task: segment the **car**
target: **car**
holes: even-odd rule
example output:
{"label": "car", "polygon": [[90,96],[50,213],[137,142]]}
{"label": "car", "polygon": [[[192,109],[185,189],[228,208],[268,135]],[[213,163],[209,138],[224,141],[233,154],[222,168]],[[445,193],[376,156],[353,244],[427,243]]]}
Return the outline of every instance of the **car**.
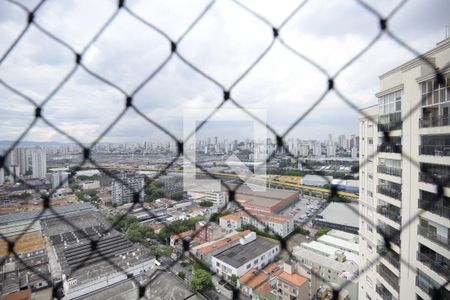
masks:
{"label": "car", "polygon": [[217,293],[221,293],[221,289],[217,287],[215,288]]}

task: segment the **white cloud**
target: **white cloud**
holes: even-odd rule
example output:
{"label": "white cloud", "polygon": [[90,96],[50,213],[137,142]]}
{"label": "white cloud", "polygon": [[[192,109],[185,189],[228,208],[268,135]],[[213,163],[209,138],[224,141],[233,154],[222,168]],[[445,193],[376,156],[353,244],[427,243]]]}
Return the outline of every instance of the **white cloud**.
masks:
{"label": "white cloud", "polygon": [[[246,70],[272,40],[272,29],[231,1],[219,0],[178,46],[178,51],[196,66],[217,80],[227,88]],[[309,1],[286,25],[280,32],[282,38],[295,49],[313,59],[333,74],[371,41],[378,31],[378,19],[354,1]],[[232,90],[232,97],[246,108],[267,108],[269,123],[281,134],[311,106],[327,88],[327,78],[312,66],[275,42],[274,46],[258,65]],[[163,36],[134,19],[125,11],[121,11],[116,19],[83,57],[83,62],[93,70],[129,93],[170,54],[170,44]],[[134,104],[145,114],[181,138],[183,108],[215,108],[222,99],[222,90],[191,69],[174,55],[169,62],[134,98]],[[93,141],[124,108],[125,100],[121,93],[79,69],[42,111],[55,124],[84,142]],[[0,67],[0,78],[40,103],[74,65],[74,57],[72,53],[31,26],[29,31]],[[73,1],[63,2],[51,0],[45,3],[35,16],[38,23],[80,52],[116,9],[116,1]],[[336,85],[356,106],[363,107],[375,103],[379,75],[413,57],[413,55],[385,36],[337,78]],[[408,1],[389,24],[392,31],[420,52],[426,51],[443,38],[442,31],[448,20],[449,2],[443,0],[423,1]],[[357,113],[340,100],[333,92],[289,134],[294,137],[324,139],[329,132],[335,135],[357,133]],[[127,5],[136,13],[168,34],[175,41],[205,8],[210,1],[153,1],[126,1]],[[0,123],[2,127],[1,139],[15,139],[33,118],[33,107],[5,89],[0,88]],[[135,113],[129,111],[103,141],[130,141],[144,139],[162,139],[167,137]],[[4,53],[26,23],[26,15],[9,3],[0,3],[0,56]],[[242,1],[277,27],[300,2],[294,1]],[[59,140],[61,136],[39,122],[26,138],[32,140]],[[383,15],[388,15],[398,2],[384,1],[369,2]],[[30,9],[36,5],[36,1],[23,1]]]}

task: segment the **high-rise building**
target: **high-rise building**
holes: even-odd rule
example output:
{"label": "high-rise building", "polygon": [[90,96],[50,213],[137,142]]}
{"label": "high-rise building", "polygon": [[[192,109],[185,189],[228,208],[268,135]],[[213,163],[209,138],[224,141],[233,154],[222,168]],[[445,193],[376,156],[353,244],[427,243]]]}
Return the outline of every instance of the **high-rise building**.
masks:
{"label": "high-rise building", "polygon": [[4,169],[2,168],[0,168],[0,185],[3,185],[5,180],[4,173]]}
{"label": "high-rise building", "polygon": [[345,135],[340,135],[338,139],[338,145],[340,148],[344,148],[345,143],[345,139],[346,139]]}
{"label": "high-rise building", "polygon": [[[444,73],[443,82],[438,82],[433,69],[422,58],[416,58],[380,76],[380,91],[377,95],[379,104],[362,110],[359,124],[360,130],[360,267],[370,266],[360,277],[359,299],[432,299],[449,299],[450,257],[450,104],[450,70],[448,66],[450,61],[450,37],[423,55],[434,67]],[[388,236],[391,249],[387,250],[384,245],[384,236]],[[389,140],[385,140],[385,131],[389,131]],[[435,289],[439,290],[439,294],[432,297]],[[443,196],[437,194],[442,188]]]}
{"label": "high-rise building", "polygon": [[67,187],[68,185],[68,179],[69,173],[67,172],[62,171],[59,171],[49,174],[49,179],[52,185],[53,190],[54,189],[58,188]]}
{"label": "high-rise building", "polygon": [[327,157],[335,157],[336,155],[336,146],[332,144],[330,144],[326,146]]}
{"label": "high-rise building", "polygon": [[112,185],[112,203],[120,204],[132,202],[134,201],[134,193],[139,193],[139,202],[144,200],[144,175],[139,175],[128,173],[121,173],[118,180],[113,180]]}
{"label": "high-rise building", "polygon": [[32,174],[33,178],[45,178],[47,169],[46,154],[42,149],[33,149],[31,153],[32,161]]}

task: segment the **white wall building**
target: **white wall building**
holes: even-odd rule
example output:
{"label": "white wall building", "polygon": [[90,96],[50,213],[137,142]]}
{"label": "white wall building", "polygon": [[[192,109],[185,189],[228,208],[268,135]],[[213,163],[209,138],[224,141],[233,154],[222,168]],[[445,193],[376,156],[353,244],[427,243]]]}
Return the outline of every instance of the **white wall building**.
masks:
{"label": "white wall building", "polygon": [[278,258],[280,251],[280,244],[276,241],[258,237],[253,231],[246,236],[241,238],[239,244],[213,256],[211,260],[212,271],[215,272],[219,276],[229,281],[233,275],[240,277],[252,268],[261,269],[269,263]]}
{"label": "white wall building", "polygon": [[32,174],[33,178],[44,178],[46,177],[47,167],[46,154],[43,150],[39,149],[33,149],[31,153],[32,163]]}
{"label": "white wall building", "polygon": [[[444,75],[444,82],[437,82],[432,68],[419,58],[414,59],[380,76],[380,91],[377,95],[380,104],[362,110],[360,120],[360,237],[360,266],[364,268],[374,260],[378,260],[360,278],[359,299],[431,299],[434,288],[438,288],[445,284],[450,277],[450,149],[450,76],[448,67],[450,60],[450,37],[423,55]],[[391,236],[391,252],[384,249],[383,237],[380,233]],[[435,299],[446,299],[450,298],[449,285],[438,294]],[[440,199],[436,193],[438,184],[443,187],[443,195]],[[390,143],[383,139],[383,131],[389,131]]]}

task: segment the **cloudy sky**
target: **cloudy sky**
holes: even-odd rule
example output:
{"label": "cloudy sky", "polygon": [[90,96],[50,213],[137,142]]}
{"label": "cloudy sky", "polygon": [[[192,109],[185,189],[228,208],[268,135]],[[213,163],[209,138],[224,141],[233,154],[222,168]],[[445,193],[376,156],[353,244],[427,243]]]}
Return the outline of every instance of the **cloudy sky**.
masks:
{"label": "cloudy sky", "polygon": [[[231,1],[218,0],[179,44],[177,50],[183,57],[227,89],[231,86],[272,42],[272,28]],[[379,30],[378,19],[354,0],[314,0],[306,3],[281,29],[280,36],[286,44],[319,64],[332,76],[375,37]],[[250,73],[231,89],[231,97],[248,109],[266,109],[267,122],[281,134],[314,103],[327,88],[327,77],[311,64],[295,55],[276,40],[270,50]],[[123,9],[111,24],[83,56],[83,62],[89,69],[113,83],[127,93],[133,92],[170,54],[170,44],[165,37],[137,20]],[[183,114],[186,110],[202,108],[206,115],[222,102],[223,94],[221,87],[207,80],[174,55],[159,73],[134,96],[134,104],[145,114],[179,138],[183,135]],[[116,117],[124,108],[125,95],[79,68],[64,86],[43,108],[43,115],[52,123],[82,142],[92,142]],[[74,67],[74,54],[48,37],[32,25],[20,42],[0,66],[0,79],[40,104],[45,98]],[[35,18],[37,23],[80,53],[109,17],[116,11],[116,1],[109,0],[49,1],[40,6]],[[360,108],[377,103],[374,94],[378,91],[378,76],[414,57],[413,53],[405,49],[384,34],[373,47],[340,74],[335,83],[338,89]],[[419,52],[429,50],[444,38],[445,26],[450,24],[450,2],[445,0],[413,0],[407,2],[387,24],[393,33]],[[306,139],[326,139],[329,133],[335,135],[357,133],[357,113],[331,92],[300,124],[293,129],[289,136]],[[177,40],[211,1],[183,1],[131,1],[125,1],[130,10],[163,31],[173,40]],[[0,84],[0,140],[15,140],[33,119],[35,107]],[[168,139],[166,135],[148,122],[130,109],[101,141],[106,142],[128,142]],[[26,13],[7,1],[0,1],[0,58],[26,25]],[[288,0],[282,1],[240,1],[278,27],[301,2]],[[33,141],[68,141],[40,120],[24,139]],[[391,0],[367,1],[385,17],[400,3]],[[221,130],[231,131],[216,122],[205,127],[219,137]],[[19,1],[32,10],[38,1]],[[242,131],[234,130],[237,138],[242,138]],[[232,103],[226,103],[224,108],[233,109]]]}

